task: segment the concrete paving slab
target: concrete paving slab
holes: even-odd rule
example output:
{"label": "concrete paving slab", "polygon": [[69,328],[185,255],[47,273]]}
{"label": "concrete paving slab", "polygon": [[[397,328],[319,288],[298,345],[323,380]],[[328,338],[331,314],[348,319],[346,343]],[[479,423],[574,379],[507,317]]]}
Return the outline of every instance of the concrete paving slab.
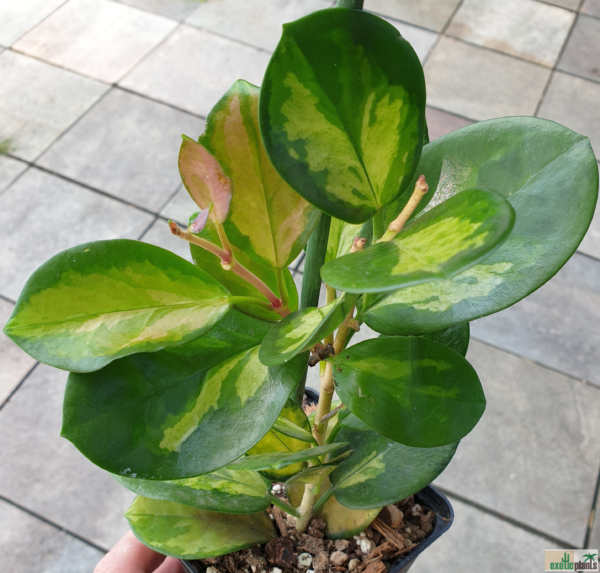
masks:
{"label": "concrete paving slab", "polygon": [[590,548],[600,548],[600,505],[597,504],[595,512],[595,518],[592,527],[590,538],[590,540],[588,544]]}
{"label": "concrete paving slab", "polygon": [[333,0],[270,0],[267,10],[263,0],[246,0],[242,3],[237,0],[222,0],[202,3],[187,19],[188,24],[270,51],[274,50],[282,34],[282,25],[296,20],[315,11],[333,7]]}
{"label": "concrete paving slab", "polygon": [[584,15],[580,15],[565,48],[558,65],[558,69],[578,75],[596,81],[600,81],[600,19],[590,16]]}
{"label": "concrete paving slab", "polygon": [[35,359],[31,358],[7,337],[1,331],[8,320],[14,307],[14,304],[0,298],[0,406],[36,363]]}
{"label": "concrete paving slab", "polygon": [[204,117],[236,80],[243,79],[256,85],[260,85],[270,57],[268,53],[190,26],[183,26],[121,82],[122,86]]}
{"label": "concrete paving slab", "polygon": [[600,84],[559,72],[555,72],[553,76],[547,93],[537,116],[558,122],[577,132],[589,137],[597,158],[600,159],[600,107],[598,103],[600,99]]}
{"label": "concrete paving slab", "polygon": [[0,500],[0,522],[10,526],[0,528],[0,552],[4,571],[12,573],[89,573],[103,556],[103,552],[40,520],[12,505]]}
{"label": "concrete paving slab", "polygon": [[583,241],[579,246],[578,251],[589,255],[595,257],[600,260],[600,207],[597,207],[595,214],[589,229]]}
{"label": "concrete paving slab", "polygon": [[172,252],[185,259],[192,262],[189,243],[171,234],[168,224],[164,219],[157,219],[143,236],[141,241],[158,246]]}
{"label": "concrete paving slab", "polygon": [[198,8],[199,3],[195,0],[118,0],[122,3],[141,8],[145,10],[159,14],[177,20],[183,20]]}
{"label": "concrete paving slab", "polygon": [[428,55],[433,45],[438,38],[438,34],[409,24],[392,19],[384,17],[387,21],[397,28],[402,36],[410,43],[421,61],[422,63]]}
{"label": "concrete paving slab", "polygon": [[543,571],[544,549],[548,548],[548,541],[466,504],[454,499],[450,499],[455,512],[455,519],[450,530],[437,540],[419,557],[411,569],[411,573],[427,573],[443,568],[445,573],[464,573],[469,572],[495,573],[505,571]]}
{"label": "concrete paving slab", "polygon": [[580,0],[543,0],[545,3],[550,4],[564,8],[572,10],[577,10],[580,4]]}
{"label": "concrete paving slab", "polygon": [[117,81],[165,38],[178,25],[175,21],[109,0],[70,0],[35,28],[15,43],[14,49],[87,76],[111,83]]}
{"label": "concrete paving slab", "polygon": [[575,18],[575,13],[532,0],[465,0],[453,19],[447,31],[448,35],[485,47],[516,56],[551,67],[555,64]]}
{"label": "concrete paving slab", "polygon": [[22,173],[28,168],[27,164],[10,157],[0,155],[0,193]]}
{"label": "concrete paving slab", "polygon": [[600,293],[598,289],[600,282],[600,262],[576,253],[560,272],[541,288],[517,304],[499,313],[474,321],[471,326],[472,335],[479,339],[585,380],[600,387],[600,356],[597,350],[600,346]]}
{"label": "concrete paving slab", "polygon": [[[583,546],[600,466],[600,390],[558,374],[519,358],[472,340],[467,357],[479,374],[487,400],[487,408],[480,422],[470,434],[463,439],[454,458],[436,483],[448,490],[555,538],[579,547]],[[488,535],[487,550],[495,544],[495,537]]]}
{"label": "concrete paving slab", "polygon": [[36,169],[31,169],[0,196],[0,294],[15,301],[30,274],[45,261],[60,251],[88,241],[118,238],[137,239],[152,220],[151,215],[117,201]]}
{"label": "concrete paving slab", "polygon": [[600,0],[585,0],[582,9],[581,7],[581,12],[587,14],[598,17],[600,17]]}
{"label": "concrete paving slab", "polygon": [[469,125],[473,123],[472,121],[429,107],[426,108],[426,116],[430,140],[430,142],[448,133]]}
{"label": "concrete paving slab", "polygon": [[444,37],[436,47],[425,66],[428,94],[428,103],[434,107],[461,115],[476,120],[481,120],[504,116],[523,115],[533,115],[550,75],[550,70],[541,66]]}
{"label": "concrete paving slab", "polygon": [[412,24],[438,32],[442,30],[461,0],[368,0],[367,7],[368,10],[411,24]]}
{"label": "concrete paving slab", "polygon": [[166,206],[161,211],[161,216],[174,220],[182,226],[188,227],[189,218],[192,214],[199,211],[200,207],[193,201],[185,188],[182,185],[179,190]]}
{"label": "concrete paving slab", "polygon": [[5,1],[0,4],[0,45],[9,46],[30,30],[68,0],[20,0],[18,1]]}
{"label": "concrete paving slab", "polygon": [[6,498],[79,535],[106,549],[111,548],[129,528],[123,514],[135,496],[114,481],[110,475],[91,463],[68,441],[60,437],[62,402],[68,373],[41,364],[0,413],[0,429],[3,439],[0,443],[0,456],[4,462],[0,465],[0,494]]}
{"label": "concrete paving slab", "polygon": [[181,183],[178,167],[178,156],[182,133],[195,138],[204,130],[204,121],[194,116],[119,89],[114,89],[73,128],[60,139],[39,159],[38,163],[51,170],[153,211],[158,211],[169,199]]}
{"label": "concrete paving slab", "polygon": [[11,139],[13,149],[12,154],[25,160],[32,161],[59,137],[58,136],[74,122],[98,100],[109,89],[106,85],[6,49],[0,55],[0,124],[2,128],[1,137]]}

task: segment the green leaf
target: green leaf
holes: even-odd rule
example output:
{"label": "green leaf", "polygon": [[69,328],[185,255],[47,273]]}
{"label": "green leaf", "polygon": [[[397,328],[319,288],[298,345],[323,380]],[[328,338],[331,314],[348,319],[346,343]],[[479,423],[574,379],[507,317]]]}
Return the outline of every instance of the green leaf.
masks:
{"label": "green leaf", "polygon": [[153,353],[143,353],[121,359],[94,373],[70,374],[64,399],[62,436],[68,439],[92,462],[112,473],[145,479],[171,480],[209,473],[233,461],[257,443],[272,426],[289,396],[296,387],[306,368],[306,354],[278,369],[265,367],[258,359],[258,347],[271,325],[232,310],[222,322],[201,338],[181,346]]}
{"label": "green leaf", "polygon": [[285,363],[299,353],[310,348],[336,329],[345,319],[356,303],[358,296],[344,293],[334,301],[327,305],[317,308],[309,308],[297,311],[288,316],[276,325],[264,339],[260,352],[260,358],[263,363],[272,366]]}
{"label": "green leaf", "polygon": [[338,425],[342,428],[346,428],[351,429],[357,431],[372,431],[371,427],[361,420],[358,417],[348,410],[345,410],[339,414]]}
{"label": "green leaf", "polygon": [[311,460],[340,448],[340,444],[329,444],[295,452],[280,452],[252,455],[244,457],[228,465],[228,469],[240,470],[241,469],[257,471],[271,469],[280,469],[296,463]]}
{"label": "green leaf", "polygon": [[460,322],[465,322],[497,312],[514,304],[544,284],[562,267],[575,251],[585,234],[592,219],[598,191],[598,167],[588,139],[553,122],[534,118],[518,117],[484,121],[448,134],[426,146],[418,171],[425,174],[432,190],[436,188],[428,207],[472,187],[495,189],[506,197],[516,211],[516,223],[508,239],[492,254],[480,263],[449,280],[410,287],[388,295],[365,313],[364,318],[368,325],[379,332],[390,334],[419,334],[435,331]]}
{"label": "green leaf", "polygon": [[122,239],[87,243],[64,251],[54,256],[35,271],[26,283],[4,332],[24,350],[38,360],[55,367],[76,372],[90,372],[103,367],[117,358],[141,352],[149,352],[186,343],[199,337],[222,319],[230,305],[228,291],[203,271],[170,252],[152,245],[136,241]]}
{"label": "green leaf", "polygon": [[350,411],[376,431],[390,439],[412,447],[431,448],[456,442],[470,432],[479,420],[485,410],[485,399],[481,385],[474,369],[462,356],[445,346],[423,338],[413,337],[388,337],[364,341],[345,350],[337,356],[329,359],[333,364],[334,383],[339,396]]}
{"label": "green leaf", "polygon": [[323,280],[330,286],[338,290],[356,293],[389,291],[425,282],[447,279],[477,263],[505,240],[514,225],[515,213],[509,202],[496,192],[471,189],[451,198],[434,208],[389,242],[378,243],[357,253],[353,253],[332,261],[323,266],[321,273]]}
{"label": "green leaf", "polygon": [[327,524],[325,531],[327,539],[345,539],[353,536],[365,530],[368,525],[376,518],[382,508],[364,509],[357,510],[348,508],[340,504],[334,494],[325,504],[319,515]]}
{"label": "green leaf", "polygon": [[[191,254],[195,264],[228,289],[233,295],[257,298],[264,302],[268,302],[267,298],[257,289],[232,271],[223,269],[219,257],[194,244],[190,243]],[[232,245],[232,251],[237,261],[261,280],[277,295],[281,297],[278,287],[276,275],[274,271],[258,264],[248,257],[240,250]],[[265,320],[274,321],[281,321],[281,316],[274,312],[270,312],[254,306],[244,305],[235,305],[238,309],[246,314]],[[282,270],[290,301],[289,305],[292,312],[298,309],[298,295],[295,283],[290,271],[286,268]],[[222,248],[222,244],[214,224],[209,220],[198,236]],[[197,214],[190,216],[191,223]]]}
{"label": "green leaf", "polygon": [[115,480],[128,489],[139,495],[149,498],[175,502],[199,509],[228,513],[255,513],[267,509],[271,503],[270,496],[271,482],[256,472],[246,471],[234,471],[223,468],[214,472],[196,477],[178,480],[166,481],[146,480],[114,475]]}
{"label": "green leaf", "polygon": [[286,436],[309,443],[316,443],[314,438],[310,431],[303,428],[295,424],[295,423],[283,416],[279,416],[273,426],[274,430]]}
{"label": "green leaf", "polygon": [[363,225],[353,225],[332,217],[330,226],[329,235],[325,259],[325,263],[340,257],[349,253],[355,237],[360,236],[363,229]]}
{"label": "green leaf", "polygon": [[379,508],[403,499],[419,491],[434,480],[446,467],[452,458],[458,446],[458,442],[438,447],[414,448],[394,442],[376,432],[359,432],[343,428],[337,439],[346,441],[356,450],[354,454],[340,464],[330,476],[337,501],[348,508],[357,509]]}
{"label": "green leaf", "polygon": [[446,346],[465,357],[468,350],[470,339],[470,326],[468,322],[464,323],[460,323],[432,333],[421,335],[422,338],[425,338]]}
{"label": "green leaf", "polygon": [[145,545],[160,553],[182,559],[201,559],[223,555],[275,539],[277,535],[273,524],[266,511],[252,514],[237,515],[205,511],[170,501],[152,500],[138,495],[125,515],[134,534]]}
{"label": "green leaf", "polygon": [[324,477],[330,474],[335,468],[335,466],[317,466],[308,468],[288,479],[285,485],[302,484],[309,484],[316,485],[321,483]]}
{"label": "green leaf", "polygon": [[355,224],[368,221],[377,210],[393,201],[406,189],[417,166],[423,143],[425,111],[425,85],[422,67],[413,49],[391,24],[367,12],[341,9],[320,11],[284,26],[283,34],[267,68],[261,91],[260,106],[261,131],[269,157],[284,179],[306,199],[333,217]]}
{"label": "green leaf", "polygon": [[[287,436],[277,431],[272,427],[259,442],[246,453],[249,455],[255,455],[276,452],[290,452],[304,450],[310,448],[310,443]],[[278,420],[284,417],[298,426],[310,432],[311,427],[302,408],[291,399],[289,399],[281,411]],[[306,462],[300,462],[279,470],[266,470],[262,472],[266,477],[274,481],[283,481],[288,477],[302,470],[306,466]]]}
{"label": "green leaf", "polygon": [[318,221],[320,212],[298,194],[280,177],[267,156],[260,134],[258,120],[259,88],[239,79],[208,114],[206,132],[198,139],[219,161],[225,173],[233,182],[234,191],[229,216],[223,225],[229,240],[257,263],[272,269],[280,269],[289,265],[300,253]]}

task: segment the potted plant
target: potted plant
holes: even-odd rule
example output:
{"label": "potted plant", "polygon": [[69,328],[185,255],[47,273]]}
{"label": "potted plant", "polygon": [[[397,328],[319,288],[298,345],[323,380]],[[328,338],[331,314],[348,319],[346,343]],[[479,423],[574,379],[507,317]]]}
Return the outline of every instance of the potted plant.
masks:
{"label": "potted plant", "polygon": [[[186,560],[203,560],[197,570],[310,570],[403,571],[431,540],[451,523],[452,509],[429,485],[445,468],[465,435],[474,428],[486,408],[483,387],[465,356],[469,340],[469,321],[507,308],[546,283],[574,253],[591,221],[598,193],[598,167],[588,139],[552,122],[528,117],[495,119],[466,127],[429,143],[425,118],[425,83],[422,67],[412,48],[388,22],[361,10],[362,2],[340,1],[337,8],[320,11],[285,26],[260,89],[240,80],[219,101],[208,116],[206,132],[197,140],[184,137],[178,160],[183,183],[200,208],[185,230],[170,222],[171,232],[190,243],[194,265],[161,248],[130,240],[97,241],[66,250],[43,264],[28,280],[4,332],[35,359],[70,372],[64,402],[62,435],[137,496],[126,515],[137,538],[157,551]],[[320,368],[321,393],[312,413],[301,408],[307,367]],[[300,297],[287,267],[305,249],[306,255]],[[381,334],[378,338],[348,345],[363,323]],[[325,305],[318,306],[321,281],[326,285]]]}

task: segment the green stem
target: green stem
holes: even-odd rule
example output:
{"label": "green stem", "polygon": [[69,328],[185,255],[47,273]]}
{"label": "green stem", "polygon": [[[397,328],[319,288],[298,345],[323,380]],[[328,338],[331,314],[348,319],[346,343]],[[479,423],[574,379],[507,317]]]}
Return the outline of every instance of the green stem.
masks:
{"label": "green stem", "polygon": [[309,524],[313,514],[313,507],[317,499],[317,495],[315,492],[317,486],[310,484],[306,484],[303,498],[299,510],[299,516],[296,523],[296,529],[299,533],[303,533]]}
{"label": "green stem", "polygon": [[275,272],[279,294],[283,307],[288,308],[289,306],[289,295],[285,281],[284,274],[282,269],[276,269]]}
{"label": "green stem", "polygon": [[363,9],[364,0],[337,0],[336,3],[336,7],[342,7],[361,10]]}
{"label": "green stem", "polygon": [[321,284],[320,270],[324,263],[325,259],[331,219],[329,215],[322,213],[319,221],[307,244],[305,262],[303,274],[302,289],[300,304],[300,309],[311,307],[317,307],[318,303]]}
{"label": "green stem", "polygon": [[272,503],[277,506],[281,509],[297,518],[300,517],[300,511],[289,504],[288,504],[276,496],[271,493],[270,498]]}

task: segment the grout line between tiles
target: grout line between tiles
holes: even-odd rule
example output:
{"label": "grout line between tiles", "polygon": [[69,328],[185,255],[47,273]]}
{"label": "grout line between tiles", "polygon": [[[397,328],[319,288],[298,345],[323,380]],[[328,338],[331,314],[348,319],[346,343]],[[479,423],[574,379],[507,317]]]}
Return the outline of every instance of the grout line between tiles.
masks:
{"label": "grout line between tiles", "polygon": [[476,502],[436,484],[435,488],[440,490],[445,495],[469,506],[491,516],[506,522],[518,528],[536,536],[544,539],[558,547],[569,549],[577,547],[566,541],[543,532],[520,521]]}
{"label": "grout line between tiles", "polygon": [[11,49],[12,44],[13,45],[35,29],[39,26],[65,5],[69,2],[69,0],[65,0],[47,15],[40,21],[35,24],[32,28],[30,28],[11,43],[11,46],[6,46],[6,49]]}
{"label": "grout line between tiles", "polygon": [[136,240],[141,241],[148,231],[149,231],[159,218],[157,214],[154,219],[151,222],[138,237]]}
{"label": "grout line between tiles", "polygon": [[442,38],[445,37],[447,29],[448,29],[454,18],[462,6],[465,0],[460,0],[459,2],[449,17],[430,49],[422,63],[423,70],[427,63],[434,52],[437,48]]}
{"label": "grout line between tiles", "polygon": [[176,111],[181,112],[187,114],[204,121],[206,120],[206,116],[199,114],[183,108],[177,106],[168,102],[154,98],[148,95],[123,86],[114,84],[113,88],[137,96],[157,104],[163,105],[172,109]]}
{"label": "grout line between tiles", "polygon": [[0,494],[0,500],[16,508],[64,533],[106,554],[107,550],[88,539],[68,529],[67,529],[20,504]]}
{"label": "grout line between tiles", "polygon": [[273,54],[273,51],[251,44],[239,39],[228,36],[216,31],[202,27],[186,21],[184,24],[186,26],[192,28],[196,30],[200,30],[215,36],[228,40],[249,48],[271,55]]}
{"label": "grout line between tiles", "polygon": [[9,394],[5,400],[0,404],[0,413],[4,408],[16,394],[23,385],[34,371],[40,363],[36,362],[13,389]]}
{"label": "grout line between tiles", "polygon": [[0,299],[1,299],[13,304],[16,304],[16,301],[4,295],[0,294]]}
{"label": "grout line between tiles", "polygon": [[480,121],[482,120],[479,120],[475,119],[450,111],[448,111],[433,105],[427,104],[426,108],[427,107],[428,107],[437,111],[453,116],[457,118],[476,123]]}
{"label": "grout line between tiles", "polygon": [[592,542],[592,537],[593,529],[595,521],[598,517],[599,504],[600,498],[600,472],[599,472],[593,501],[588,522],[588,527],[585,538],[584,544],[584,548],[589,547]]}
{"label": "grout line between tiles", "polygon": [[[198,6],[182,19],[178,19],[161,13],[153,11],[145,7],[132,4],[125,2],[121,0],[111,0],[115,3],[125,6],[137,9],[143,12],[168,19],[177,22],[182,23],[192,14],[199,8],[200,2],[198,2]],[[188,0],[188,3],[191,3],[195,0]]]}

